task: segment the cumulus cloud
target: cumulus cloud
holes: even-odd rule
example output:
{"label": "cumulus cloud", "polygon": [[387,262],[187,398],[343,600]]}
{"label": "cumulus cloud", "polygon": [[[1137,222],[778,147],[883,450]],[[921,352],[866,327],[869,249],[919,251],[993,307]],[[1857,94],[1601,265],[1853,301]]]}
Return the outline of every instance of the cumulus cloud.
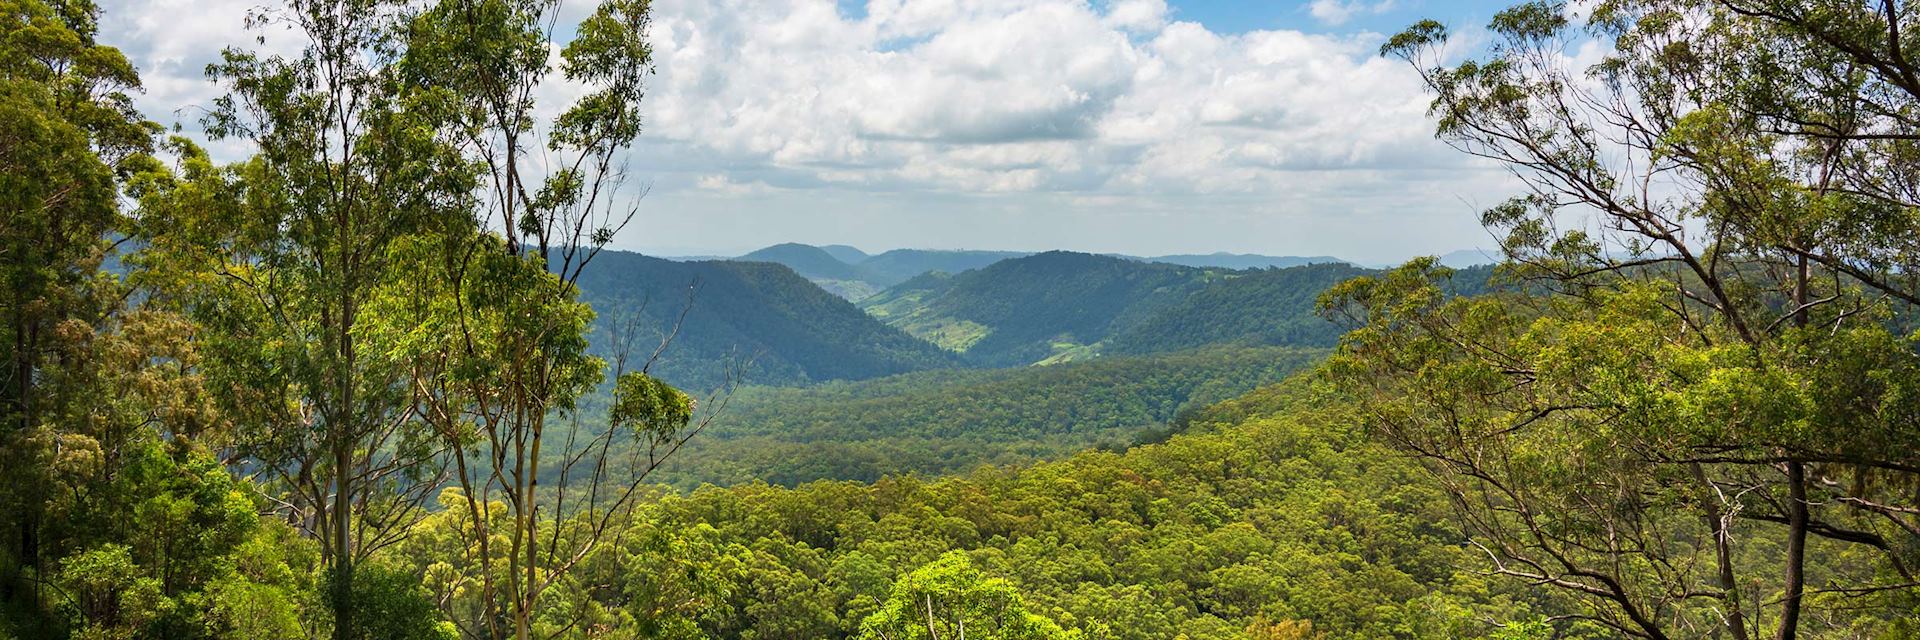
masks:
{"label": "cumulus cloud", "polygon": [[[1331,215],[1356,208],[1394,209],[1428,196],[1364,202],[1387,183],[1410,195],[1486,179],[1484,167],[1468,163],[1433,140],[1418,79],[1403,64],[1377,57],[1378,34],[1336,35],[1277,30],[1225,33],[1185,20],[1163,0],[871,0],[854,16],[827,0],[655,0],[652,39],[657,64],[645,106],[647,129],[629,167],[652,182],[656,199],[698,211],[704,199],[773,194],[797,203],[831,201],[836,208],[865,193],[867,206],[916,206],[899,198],[998,197],[1003,211],[1085,207],[1091,212],[1115,210],[1113,199],[1132,201],[1137,212],[1214,208],[1213,195],[1236,207]],[[181,0],[107,2],[104,37],[126,48],[145,74],[150,89],[140,104],[156,117],[209,100],[215,90],[199,73],[224,44],[252,44],[240,17],[260,0],[207,0],[223,10]],[[1392,0],[1316,0],[1307,10],[1329,26],[1390,8]]]}
{"label": "cumulus cloud", "polygon": [[1308,12],[1318,20],[1330,26],[1339,26],[1358,15],[1372,14],[1376,15],[1385,13],[1393,9],[1393,0],[1380,0],[1376,2],[1370,2],[1366,0],[1315,0],[1308,5]]}
{"label": "cumulus cloud", "polygon": [[716,173],[698,176],[693,184],[699,190],[727,196],[765,195],[776,192],[777,188],[758,180],[740,181],[729,175]]}
{"label": "cumulus cloud", "polygon": [[245,22],[249,14],[270,16],[269,8],[258,0],[141,0],[122,2],[102,2],[101,40],[122,49],[139,69],[145,91],[136,99],[149,118],[166,123],[194,124],[220,92],[205,76],[206,65],[218,61],[223,48],[231,47],[292,54],[299,44],[287,36],[284,29],[270,24],[261,29],[248,29]]}
{"label": "cumulus cloud", "polygon": [[656,3],[655,40],[660,63],[651,105],[651,139],[708,147],[740,163],[809,174],[829,182],[879,189],[1033,190],[1254,191],[1275,187],[1274,173],[1300,169],[1336,169],[1457,160],[1433,153],[1417,81],[1408,69],[1374,56],[1375,36],[1337,37],[1281,30],[1224,35],[1192,22],[1167,22],[1168,6],[1157,0],[994,2],[875,0],[859,20],[839,13],[830,3],[795,0],[682,0]]}

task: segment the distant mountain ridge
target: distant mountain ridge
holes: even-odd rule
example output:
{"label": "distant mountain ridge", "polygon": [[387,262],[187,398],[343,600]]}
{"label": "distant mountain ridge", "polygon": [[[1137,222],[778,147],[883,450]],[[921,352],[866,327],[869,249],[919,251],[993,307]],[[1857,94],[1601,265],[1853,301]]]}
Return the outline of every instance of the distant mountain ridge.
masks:
{"label": "distant mountain ridge", "polygon": [[826,290],[850,301],[858,301],[879,291],[925,273],[937,271],[960,272],[983,267],[1003,259],[1031,255],[1023,252],[990,251],[898,249],[872,255],[849,245],[816,246],[799,243],[781,243],[730,258],[697,256],[673,258],[678,261],[687,262],[711,259],[746,262],[766,262],[784,265]]}
{"label": "distant mountain ridge", "polygon": [[1003,260],[1030,256],[1031,252],[969,250],[893,249],[873,256],[859,264],[873,275],[875,283],[884,287],[890,287],[925,273],[936,271],[951,273],[958,273],[986,267]]}
{"label": "distant mountain ridge", "polygon": [[[706,389],[728,378],[729,367],[744,365],[747,382],[771,385],[807,384],[827,380],[855,380],[929,369],[960,367],[1013,367],[1083,360],[1105,355],[1147,355],[1219,345],[1325,347],[1336,344],[1340,329],[1314,312],[1319,294],[1340,281],[1374,272],[1333,258],[1217,254],[1161,257],[1217,266],[1191,266],[1153,259],[1059,251],[1036,253],[976,251],[896,250],[870,255],[844,244],[827,247],[791,243],[768,247],[734,259],[703,261],[668,260],[615,251],[604,252],[580,282],[584,297],[602,314],[596,344],[604,344],[618,318],[640,314],[639,325],[656,334],[665,331],[685,304],[688,284],[701,283],[685,326],[655,371],[677,384]],[[1477,267],[1473,279],[1484,280],[1485,267]],[[638,341],[649,352],[654,339]]]}
{"label": "distant mountain ridge", "polygon": [[1238,269],[1284,268],[1314,264],[1355,264],[1350,261],[1330,256],[1274,256],[1255,254],[1241,254],[1225,252],[1216,252],[1208,254],[1179,254],[1140,258],[1147,261],[1167,263],[1195,267],[1204,267]]}
{"label": "distant mountain ridge", "polygon": [[837,245],[824,245],[817,247],[835,258],[847,264],[857,264],[868,259],[870,255],[860,249],[847,245]]}
{"label": "distant mountain ridge", "polygon": [[593,260],[578,282],[582,296],[598,313],[593,339],[597,349],[608,349],[616,329],[630,324],[642,332],[634,341],[634,358],[645,358],[672,327],[683,309],[687,317],[653,371],[675,385],[702,392],[727,380],[731,367],[740,367],[747,383],[781,385],[840,379],[855,380],[959,365],[958,357],[883,323],[778,264],[732,261],[674,261],[621,251],[603,251]]}
{"label": "distant mountain ridge", "polygon": [[[971,250],[895,249],[873,255],[850,245],[811,245],[800,243],[780,243],[735,257],[693,256],[673,258],[680,261],[719,259],[724,260],[770,262],[784,265],[833,293],[857,302],[877,292],[930,272],[956,274],[987,267],[1000,261],[1031,256],[1035,252]],[[1218,252],[1209,254],[1180,254],[1144,257],[1121,254],[1100,254],[1134,261],[1172,264],[1192,267],[1236,269],[1279,268],[1327,263],[1352,263],[1332,256],[1279,256]]]}
{"label": "distant mountain ridge", "polygon": [[1271,269],[1202,268],[1101,255],[1056,251],[998,262],[984,268],[953,275],[934,273],[909,280],[860,302],[861,307],[877,318],[963,356],[971,364],[997,367],[1062,362],[1109,354],[1150,354],[1224,343],[1252,345],[1331,346],[1340,330],[1313,312],[1318,295],[1336,283],[1371,271],[1340,262]]}
{"label": "distant mountain ridge", "polygon": [[770,262],[787,266],[800,275],[809,279],[820,278],[842,280],[861,280],[865,275],[862,270],[820,247],[796,243],[784,243],[764,248],[730,259],[745,262]]}

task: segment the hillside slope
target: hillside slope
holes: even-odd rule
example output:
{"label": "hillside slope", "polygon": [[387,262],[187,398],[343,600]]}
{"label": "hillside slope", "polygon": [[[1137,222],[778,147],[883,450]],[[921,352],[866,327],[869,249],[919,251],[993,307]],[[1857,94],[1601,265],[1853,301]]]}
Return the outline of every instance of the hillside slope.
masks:
{"label": "hillside slope", "polygon": [[1104,345],[1108,353],[1152,353],[1218,344],[1334,346],[1341,332],[1338,326],[1317,315],[1315,304],[1320,293],[1340,282],[1372,272],[1340,262],[1279,269],[1250,270],[1212,281],[1175,305],[1165,307],[1118,333]]}
{"label": "hillside slope", "polygon": [[862,301],[860,307],[885,322],[961,355],[969,362],[985,366],[1048,364],[1104,354],[1142,354],[1177,351],[1215,344],[1331,346],[1338,337],[1337,327],[1315,314],[1317,296],[1335,283],[1370,272],[1344,263],[1317,264],[1280,269],[1240,270],[1190,267],[1116,257],[1064,252],[1050,252],[1001,262],[959,275],[927,274],[902,283]]}
{"label": "hillside slope", "polygon": [[986,267],[999,261],[1031,255],[1027,252],[998,251],[896,249],[871,256],[858,264],[873,283],[883,288],[893,286],[925,273],[937,271],[953,274]]}
{"label": "hillside slope", "polygon": [[1225,348],[1143,357],[1106,358],[1054,366],[1011,369],[930,371],[857,382],[840,382],[804,388],[746,387],[734,397],[707,432],[664,469],[662,479],[689,488],[705,481],[726,485],[758,480],[787,485],[819,479],[875,480],[884,475],[909,472],[939,474],[966,471],[983,464],[1025,463],[1099,446],[1114,447],[1161,438],[1202,407],[1276,381],[1321,359],[1323,350]]}
{"label": "hillside slope", "polygon": [[861,280],[865,274],[857,267],[842,260],[823,248],[797,243],[786,243],[766,247],[740,256],[731,260],[747,262],[769,262],[787,266],[800,276],[810,279]]}
{"label": "hillside slope", "polygon": [[856,247],[848,245],[836,244],[832,245],[819,245],[818,248],[841,262],[849,264],[857,264],[871,257],[870,255]]}
{"label": "hillside slope", "polygon": [[666,380],[694,391],[712,388],[724,380],[729,367],[742,366],[746,382],[758,384],[789,384],[838,379],[861,379],[956,365],[956,357],[872,318],[852,304],[825,291],[781,265],[758,262],[714,261],[679,262],[610,250],[597,256],[579,282],[583,297],[599,313],[593,342],[603,351],[613,344],[613,330],[633,318],[637,332],[634,357],[645,357],[673,325],[675,316],[687,309],[685,323],[653,371]]}
{"label": "hillside slope", "polygon": [[895,326],[966,356],[969,361],[986,366],[1015,366],[1075,357],[1128,324],[1177,302],[1201,287],[1209,276],[1204,270],[1090,254],[1055,251],[1002,261],[945,279],[921,277],[862,302],[862,307]]}

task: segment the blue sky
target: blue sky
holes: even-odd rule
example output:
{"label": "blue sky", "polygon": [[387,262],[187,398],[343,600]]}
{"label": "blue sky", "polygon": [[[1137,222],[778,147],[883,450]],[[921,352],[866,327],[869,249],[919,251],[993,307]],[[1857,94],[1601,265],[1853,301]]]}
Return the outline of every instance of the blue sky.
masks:
{"label": "blue sky", "polygon": [[[1476,213],[1515,192],[1506,172],[1456,153],[1433,139],[1424,95],[1412,70],[1374,54],[1382,38],[1423,17],[1438,18],[1469,38],[1506,2],[1415,0],[1326,0],[1255,2],[1215,0],[769,0],[653,0],[656,74],[648,79],[647,130],[626,163],[641,216],[614,244],[657,254],[738,253],[777,242],[844,243],[875,251],[901,247],[1077,250],[1150,254],[1226,251],[1343,257],[1377,263],[1489,245]],[[139,103],[153,118],[195,130],[191,115],[218,95],[200,72],[223,46],[251,43],[241,18],[263,0],[103,0],[103,38],[127,51],[147,82]],[[543,96],[553,113],[581,90],[557,81]],[[586,0],[564,0],[570,13],[591,9]],[[247,150],[223,145],[214,150],[235,159]]]}

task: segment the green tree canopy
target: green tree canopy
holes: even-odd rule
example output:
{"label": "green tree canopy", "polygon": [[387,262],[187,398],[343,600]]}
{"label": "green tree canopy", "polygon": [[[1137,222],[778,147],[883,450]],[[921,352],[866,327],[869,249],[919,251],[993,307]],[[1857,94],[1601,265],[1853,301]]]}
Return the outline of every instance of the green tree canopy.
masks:
{"label": "green tree canopy", "polygon": [[965,552],[953,551],[901,577],[895,584],[883,605],[861,623],[861,639],[866,640],[931,640],[973,637],[985,640],[1066,640],[1079,637],[1079,633],[1069,633],[1051,620],[1029,610],[1014,585],[1004,578],[988,576],[975,567]]}
{"label": "green tree canopy", "polygon": [[[1920,94],[1906,56],[1918,17],[1895,3],[1651,0],[1613,0],[1576,10],[1561,2],[1531,2],[1503,11],[1488,26],[1495,40],[1482,59],[1450,61],[1447,29],[1426,21],[1389,40],[1381,53],[1407,59],[1427,81],[1440,138],[1469,154],[1504,163],[1523,179],[1526,192],[1482,214],[1508,255],[1506,290],[1474,299],[1454,295],[1450,272],[1425,259],[1335,288],[1322,300],[1327,312],[1354,325],[1329,368],[1334,380],[1356,394],[1385,439],[1424,460],[1456,497],[1472,544],[1497,573],[1567,590],[1589,600],[1593,617],[1631,637],[1670,638],[1722,633],[1734,638],[1843,634],[1896,622],[1912,607],[1920,472],[1915,416],[1920,414],[1920,368],[1913,329],[1920,208],[1912,190]],[[1590,39],[1607,48],[1596,65],[1576,68],[1571,48]]]}

